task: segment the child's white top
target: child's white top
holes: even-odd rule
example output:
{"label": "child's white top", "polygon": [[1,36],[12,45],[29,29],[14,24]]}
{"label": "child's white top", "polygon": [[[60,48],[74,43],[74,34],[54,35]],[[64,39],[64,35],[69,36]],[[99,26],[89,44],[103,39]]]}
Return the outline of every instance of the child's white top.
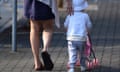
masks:
{"label": "child's white top", "polygon": [[64,25],[67,29],[67,40],[80,41],[86,41],[87,37],[87,29],[91,29],[92,25],[89,17],[87,13],[81,12],[74,12],[74,15],[69,16],[71,15],[69,15],[67,16],[65,21],[64,24]]}
{"label": "child's white top", "polygon": [[57,4],[57,0],[37,0],[51,7],[53,12],[55,15],[55,23],[58,28],[60,28],[59,13],[58,12]]}

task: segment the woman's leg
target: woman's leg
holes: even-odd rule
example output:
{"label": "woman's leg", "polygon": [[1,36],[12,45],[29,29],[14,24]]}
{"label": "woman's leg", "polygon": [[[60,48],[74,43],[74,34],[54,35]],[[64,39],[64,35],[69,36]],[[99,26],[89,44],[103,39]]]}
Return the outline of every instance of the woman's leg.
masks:
{"label": "woman's leg", "polygon": [[30,41],[32,49],[32,51],[34,58],[35,69],[40,68],[41,64],[41,62],[39,58],[39,54],[40,40],[40,34],[39,36],[40,26],[39,21],[31,20],[30,21]]}
{"label": "woman's leg", "polygon": [[43,24],[43,37],[42,35],[43,43],[43,51],[42,49],[43,52],[48,50],[51,38],[52,38],[53,28],[53,24],[54,20],[46,20],[48,21],[44,21]]}

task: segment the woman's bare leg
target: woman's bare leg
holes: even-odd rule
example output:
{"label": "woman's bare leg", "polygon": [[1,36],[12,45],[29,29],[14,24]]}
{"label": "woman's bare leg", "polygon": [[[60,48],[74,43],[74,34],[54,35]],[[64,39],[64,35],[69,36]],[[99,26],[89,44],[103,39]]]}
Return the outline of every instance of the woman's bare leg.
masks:
{"label": "woman's bare leg", "polygon": [[48,20],[44,22],[43,23],[43,33],[42,37],[43,41],[43,50],[41,51],[47,51],[49,46],[52,35],[53,31],[53,24],[54,20]]}
{"label": "woman's bare leg", "polygon": [[35,69],[40,68],[41,62],[39,58],[39,53],[40,41],[40,37],[39,32],[40,34],[39,30],[40,32],[40,25],[38,21],[30,20],[30,41],[32,49],[32,51],[34,58]]}

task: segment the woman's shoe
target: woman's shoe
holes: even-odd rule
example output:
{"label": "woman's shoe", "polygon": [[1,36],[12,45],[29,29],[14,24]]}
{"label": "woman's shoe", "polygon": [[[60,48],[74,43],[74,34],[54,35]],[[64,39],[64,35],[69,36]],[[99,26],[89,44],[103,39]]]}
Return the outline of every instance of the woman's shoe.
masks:
{"label": "woman's shoe", "polygon": [[52,70],[54,66],[54,65],[50,57],[50,56],[47,51],[43,52],[41,54],[45,68],[45,70]]}

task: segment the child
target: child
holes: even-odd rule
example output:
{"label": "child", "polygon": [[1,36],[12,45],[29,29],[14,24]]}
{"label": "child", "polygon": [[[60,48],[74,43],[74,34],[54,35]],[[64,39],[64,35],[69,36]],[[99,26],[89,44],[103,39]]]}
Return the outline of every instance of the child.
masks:
{"label": "child", "polygon": [[87,39],[87,32],[88,34],[92,26],[91,22],[87,13],[84,12],[84,8],[85,10],[88,6],[87,1],[85,0],[72,0],[72,5],[74,13],[73,15],[68,15],[65,21],[64,25],[67,30],[67,34],[68,46],[69,62],[70,67],[68,71],[69,72],[74,72],[75,62],[76,64],[77,59],[77,55],[79,52],[80,63],[80,67],[82,72],[86,70],[86,65],[85,63],[86,57],[84,53],[85,44]]}

